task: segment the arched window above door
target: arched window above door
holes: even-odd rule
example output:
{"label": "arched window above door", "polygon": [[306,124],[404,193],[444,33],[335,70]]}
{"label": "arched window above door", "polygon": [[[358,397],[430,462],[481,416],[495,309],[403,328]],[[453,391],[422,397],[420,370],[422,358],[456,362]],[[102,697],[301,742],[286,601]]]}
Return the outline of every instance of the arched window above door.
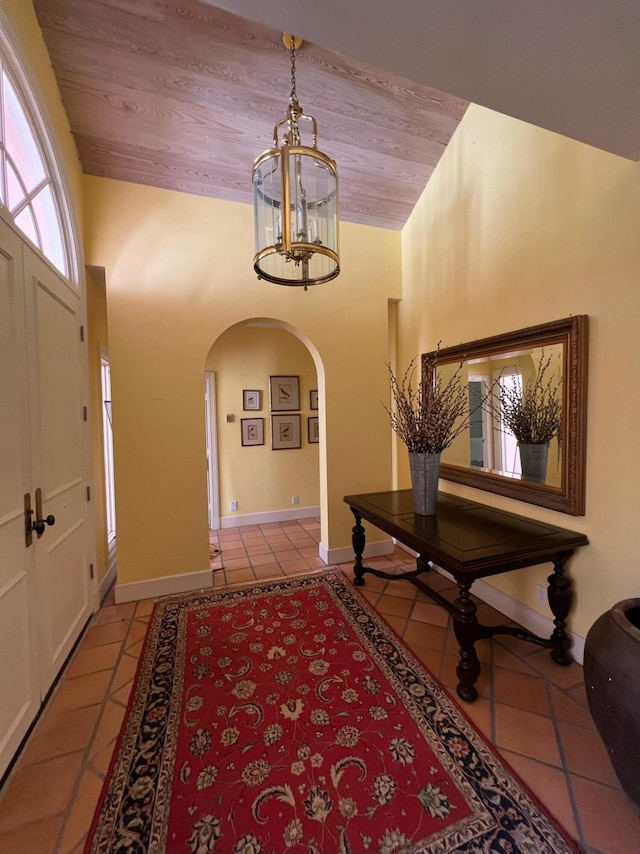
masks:
{"label": "arched window above door", "polygon": [[26,99],[22,94],[8,66],[7,57],[0,52],[0,202],[9,213],[13,222],[60,272],[67,278],[71,278],[70,266],[70,244],[61,211],[60,196],[45,147],[41,141],[43,137],[38,131],[38,123],[30,114]]}

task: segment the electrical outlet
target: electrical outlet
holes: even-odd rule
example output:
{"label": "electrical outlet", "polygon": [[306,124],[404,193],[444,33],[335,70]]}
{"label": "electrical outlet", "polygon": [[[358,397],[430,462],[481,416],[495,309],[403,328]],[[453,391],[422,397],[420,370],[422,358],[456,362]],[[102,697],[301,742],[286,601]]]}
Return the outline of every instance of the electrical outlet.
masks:
{"label": "electrical outlet", "polygon": [[543,603],[547,603],[547,589],[544,585],[538,584],[536,588],[538,602]]}
{"label": "electrical outlet", "polygon": [[293,497],[292,495],[291,501],[292,505],[297,505],[298,503],[298,496],[294,495]]}
{"label": "electrical outlet", "polygon": [[237,511],[238,507],[238,505],[237,501],[231,501],[230,504],[230,510],[233,511]]}

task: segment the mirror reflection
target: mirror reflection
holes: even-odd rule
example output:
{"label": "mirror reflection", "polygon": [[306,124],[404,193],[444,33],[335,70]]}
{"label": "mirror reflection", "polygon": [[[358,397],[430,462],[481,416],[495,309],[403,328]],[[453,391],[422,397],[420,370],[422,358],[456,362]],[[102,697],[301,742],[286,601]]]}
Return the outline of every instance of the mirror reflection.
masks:
{"label": "mirror reflection", "polygon": [[437,370],[445,383],[459,368],[468,392],[471,425],[441,455],[441,478],[576,515],[584,515],[585,495],[587,357],[588,317],[579,315],[427,353],[422,355],[422,377],[426,383]]}
{"label": "mirror reflection", "polygon": [[[468,390],[470,425],[442,455],[442,462],[474,470],[561,488],[563,472],[561,448],[563,373],[563,343],[558,343],[545,347],[529,348],[515,352],[468,359],[463,363],[462,376]],[[445,381],[458,367],[457,362],[437,366]]]}

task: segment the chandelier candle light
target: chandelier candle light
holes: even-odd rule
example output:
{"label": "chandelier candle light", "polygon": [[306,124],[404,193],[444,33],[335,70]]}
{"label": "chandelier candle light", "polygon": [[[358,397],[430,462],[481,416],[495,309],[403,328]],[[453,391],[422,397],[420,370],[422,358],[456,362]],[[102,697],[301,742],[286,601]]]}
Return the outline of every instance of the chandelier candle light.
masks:
{"label": "chandelier candle light", "polygon": [[[301,39],[285,33],[283,39],[291,54],[291,91],[287,116],[275,124],[272,148],[262,153],[254,163],[252,179],[254,191],[255,243],[254,268],[259,278],[281,285],[306,287],[330,281],[340,273],[338,250],[338,180],[335,162],[317,149],[317,123],[313,117],[305,115],[297,100],[295,73],[295,51],[302,43]],[[302,145],[299,124],[303,120],[311,123],[312,147]]]}

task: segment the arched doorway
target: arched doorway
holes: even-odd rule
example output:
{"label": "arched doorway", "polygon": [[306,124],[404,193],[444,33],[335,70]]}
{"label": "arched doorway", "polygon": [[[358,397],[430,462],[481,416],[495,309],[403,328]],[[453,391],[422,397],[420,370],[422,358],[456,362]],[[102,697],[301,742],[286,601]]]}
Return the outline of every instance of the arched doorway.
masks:
{"label": "arched doorway", "polygon": [[[322,432],[322,396],[318,391],[323,379],[320,359],[293,329],[275,320],[253,319],[229,328],[213,344],[206,361],[205,372],[215,375],[217,417],[210,419],[215,423],[216,433],[220,528],[256,523],[320,515],[322,481],[320,469]],[[279,379],[283,379],[286,394],[292,391],[293,397],[288,404],[274,401],[274,391],[280,388]]]}

